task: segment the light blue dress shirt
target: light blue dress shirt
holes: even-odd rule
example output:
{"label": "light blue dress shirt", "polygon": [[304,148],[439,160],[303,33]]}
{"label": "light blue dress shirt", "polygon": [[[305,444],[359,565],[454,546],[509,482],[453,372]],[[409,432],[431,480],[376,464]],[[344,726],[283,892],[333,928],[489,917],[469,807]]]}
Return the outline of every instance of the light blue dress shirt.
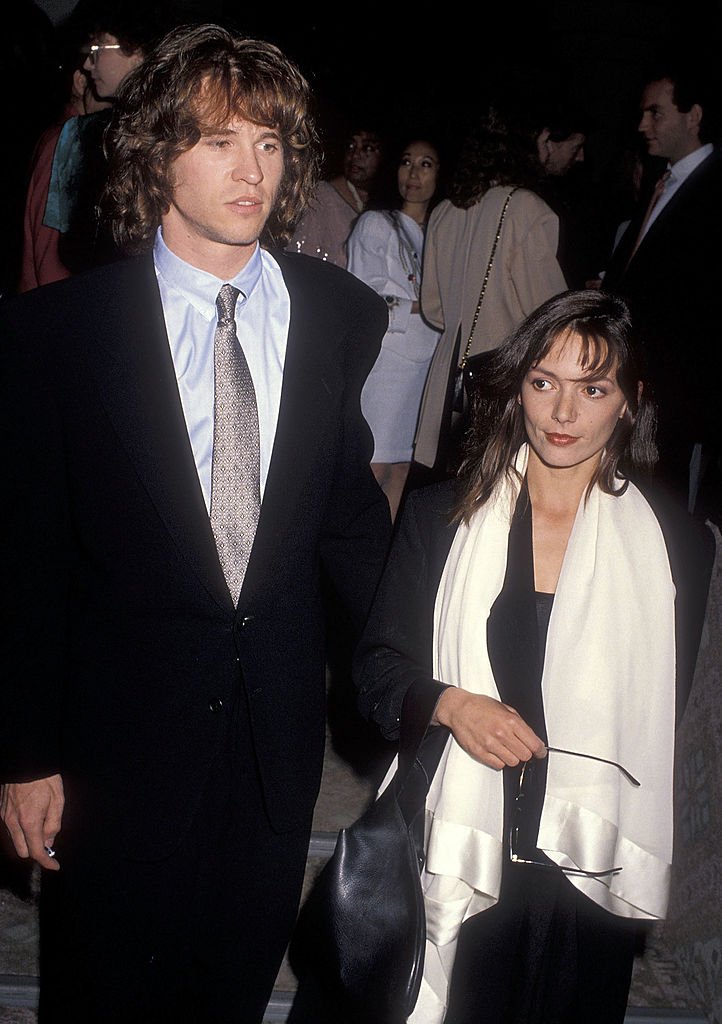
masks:
{"label": "light blue dress shirt", "polygon": [[260,441],[260,488],[263,497],[277,425],[290,316],[290,298],[278,263],[258,245],[250,260],[237,276],[226,282],[181,260],[165,245],[159,228],[154,245],[153,256],[173,362],[183,410],[196,466],[207,507],[210,511],[213,427],[214,383],[213,345],[217,321],[216,298],[223,283],[229,283],[240,290],[235,313],[237,332],[254,384],[258,409]]}

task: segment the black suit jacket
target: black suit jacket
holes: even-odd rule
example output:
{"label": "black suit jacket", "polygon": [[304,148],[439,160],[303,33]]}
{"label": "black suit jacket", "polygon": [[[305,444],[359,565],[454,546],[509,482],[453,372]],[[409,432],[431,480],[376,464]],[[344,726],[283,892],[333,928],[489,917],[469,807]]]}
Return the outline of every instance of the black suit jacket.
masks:
{"label": "black suit jacket", "polygon": [[255,541],[237,609],[232,606],[220,566],[185,426],[151,256],[124,261],[20,297],[2,308],[3,352],[7,390],[2,409],[9,466],[8,594],[11,605],[0,732],[1,779],[20,781],[62,772],[75,802],[106,826],[112,814],[115,838],[147,856],[162,856],[178,842],[198,806],[241,672],[267,809],[273,826],[282,831],[308,820],[318,790],[324,745],[325,673],[321,578],[324,567],[358,628],[362,625],[381,569],[390,531],[388,506],[369,469],[373,440],[360,412],[359,394],[388,324],[384,302],[349,274],[309,257],[278,254],[292,306],[277,432]]}
{"label": "black suit jacket", "polygon": [[716,384],[722,365],[718,295],[722,274],[722,156],[713,151],[685,181],[651,225],[627,268],[627,264],[647,206],[640,207],[616,249],[604,278],[604,288],[627,299],[648,350],[650,376],[657,389],[665,435],[672,428],[691,440],[719,439],[720,425]]}

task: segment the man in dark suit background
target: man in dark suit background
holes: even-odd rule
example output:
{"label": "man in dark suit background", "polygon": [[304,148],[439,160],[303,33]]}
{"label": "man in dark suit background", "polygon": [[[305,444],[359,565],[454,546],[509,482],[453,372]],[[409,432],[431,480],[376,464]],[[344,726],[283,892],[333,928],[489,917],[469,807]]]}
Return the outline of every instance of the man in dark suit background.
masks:
{"label": "man in dark suit background", "polygon": [[718,295],[722,272],[722,160],[715,144],[719,141],[719,100],[704,68],[669,67],[654,72],[643,90],[639,128],[650,156],[667,160],[667,169],[651,197],[647,196],[619,242],[606,273],[603,287],[627,298],[648,347],[649,369],[659,408],[660,473],[670,485],[684,495],[692,511],[697,504],[701,485],[708,511],[714,511],[720,495],[721,422],[716,385],[722,366],[722,347]]}
{"label": "man in dark suit background", "polygon": [[19,297],[1,310],[7,390],[2,404],[10,501],[5,558],[10,602],[0,733],[1,814],[18,852],[43,866],[40,1018],[49,1021],[260,1021],[295,917],[323,755],[325,706],[322,578],[326,573],[358,628],[364,622],[391,532],[387,504],[370,471],[371,436],[360,414],[359,395],[387,325],[385,303],[347,273],[308,257],[267,251],[270,243],[282,244],[313,185],[317,159],[307,86],[297,69],[271,46],[203,25],[173,31],[122,87],[110,141],[110,203],[115,236],[136,256]]}

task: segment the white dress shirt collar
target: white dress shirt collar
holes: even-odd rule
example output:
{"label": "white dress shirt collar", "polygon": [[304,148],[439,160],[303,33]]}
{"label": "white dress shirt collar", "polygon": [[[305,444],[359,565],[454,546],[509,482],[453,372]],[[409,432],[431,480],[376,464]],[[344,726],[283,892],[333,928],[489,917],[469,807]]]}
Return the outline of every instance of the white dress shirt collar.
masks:
{"label": "white dress shirt collar", "polygon": [[169,346],[194,459],[206,503],[210,507],[213,428],[214,384],[214,333],[217,320],[216,299],[223,283],[230,283],[240,290],[235,312],[238,339],[247,361],[254,385],[258,410],[261,448],[261,491],[263,495],[271,458],[278,419],[290,318],[290,299],[280,266],[270,253],[257,247],[241,272],[228,282],[188,264],[170,251],[158,230],[153,253]]}
{"label": "white dress shirt collar", "polygon": [[714,148],[712,144],[708,143],[695,150],[674,164],[668,164],[671,181],[681,183],[712,153]]}

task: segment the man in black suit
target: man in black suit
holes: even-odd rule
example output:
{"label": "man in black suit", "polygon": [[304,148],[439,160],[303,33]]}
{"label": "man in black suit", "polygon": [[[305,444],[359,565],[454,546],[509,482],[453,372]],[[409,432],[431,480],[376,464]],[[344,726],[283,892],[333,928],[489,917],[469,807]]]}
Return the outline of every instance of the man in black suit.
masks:
{"label": "man in black suit", "polygon": [[344,271],[306,257],[267,250],[271,243],[282,244],[312,187],[317,160],[307,83],[275,47],[209,26],[174,30],[123,85],[109,143],[112,222],[117,239],[140,254],[23,296],[1,309],[7,388],[3,409],[11,522],[5,533],[10,604],[0,739],[3,819],[19,853],[43,866],[40,1017],[49,1021],[261,1021],[295,917],[322,763],[325,701],[322,583],[325,573],[359,628],[372,598],[390,534],[388,506],[369,469],[372,439],[360,413],[359,395],[388,323],[384,302]]}
{"label": "man in black suit", "polygon": [[716,148],[718,107],[714,91],[700,74],[672,68],[658,71],[647,83],[642,94],[640,128],[650,156],[665,158],[668,167],[651,197],[647,195],[617,246],[602,286],[627,298],[639,328],[648,345],[649,371],[659,407],[660,472],[670,485],[685,496],[691,509],[696,505],[697,491],[707,470],[707,493],[719,486],[720,416],[716,385],[722,367],[718,302],[719,285],[722,278],[722,249],[718,243],[722,229],[722,160]]}

